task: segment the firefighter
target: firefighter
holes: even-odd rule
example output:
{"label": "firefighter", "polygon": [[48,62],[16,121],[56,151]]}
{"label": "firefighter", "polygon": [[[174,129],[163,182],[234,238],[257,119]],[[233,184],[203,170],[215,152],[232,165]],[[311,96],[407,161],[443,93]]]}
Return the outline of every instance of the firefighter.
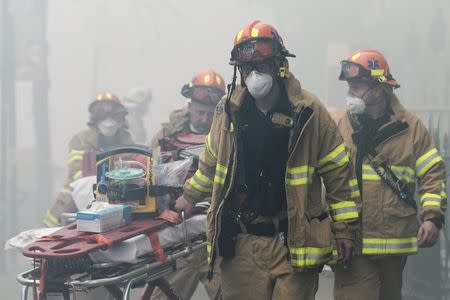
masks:
{"label": "firefighter", "polygon": [[89,107],[90,119],[88,123],[89,128],[82,131],[77,134],[70,140],[69,145],[68,172],[64,183],[64,187],[58,194],[55,200],[43,221],[43,224],[48,227],[61,226],[61,220],[60,218],[62,213],[73,213],[77,211],[76,206],[71,196],[70,183],[88,174],[83,174],[83,160],[88,152],[107,148],[118,145],[128,145],[133,144],[132,138],[126,127],[125,117],[127,112],[117,96],[111,93],[107,92],[97,95]]}
{"label": "firefighter", "polygon": [[[299,82],[289,71],[286,57],[296,57],[287,51],[279,34],[271,25],[254,20],[235,35],[230,64],[234,66],[233,80],[227,96],[222,99],[216,108],[211,130],[206,139],[206,149],[200,157],[199,169],[191,179],[186,182],[183,196],[176,201],[176,208],[189,214],[194,204],[208,196],[212,198],[207,220],[208,257],[211,271],[219,256],[221,257],[222,291],[223,299],[314,299],[318,286],[318,274],[324,264],[332,258],[332,228],[335,234],[341,260],[347,263],[352,253],[355,225],[358,218],[359,193],[347,151],[335,123],[317,97],[302,88]],[[322,179],[326,187],[329,210],[321,202]],[[237,70],[242,83],[236,86]]]}
{"label": "firefighter", "polygon": [[[349,57],[341,62],[341,72],[338,79],[348,81],[347,114],[343,114],[338,121],[338,125],[350,152],[350,156],[355,167],[359,187],[362,197],[362,231],[358,234],[359,246],[355,248],[356,255],[347,268],[340,264],[336,266],[334,291],[336,299],[387,299],[392,300],[401,299],[402,274],[408,255],[416,254],[419,247],[432,247],[438,239],[439,229],[443,226],[447,195],[445,191],[446,180],[444,163],[435,146],[432,137],[418,117],[406,109],[399,101],[393,90],[400,87],[391,74],[387,61],[381,53],[374,50],[363,50],[354,53]],[[414,198],[417,183],[419,202],[419,209]],[[417,225],[416,216],[418,210],[421,221],[420,227]]]}
{"label": "firefighter", "polygon": [[[163,124],[163,128],[157,133],[150,144],[152,149],[156,148],[159,144],[162,152],[171,152],[192,146],[203,145],[205,142],[205,138],[210,129],[215,107],[225,93],[225,84],[222,76],[212,70],[205,70],[195,75],[191,82],[182,87],[181,94],[188,99],[190,99],[187,108],[174,111],[171,115],[169,123]],[[185,259],[181,259],[177,260],[177,271],[167,277],[168,280],[175,290],[178,295],[183,299],[191,299],[200,281],[203,284],[209,297],[214,300],[219,293],[220,283],[220,274],[216,274],[215,278],[211,281],[207,278],[208,270],[207,255],[206,248],[196,250],[192,255]],[[152,299],[166,299],[158,289]]]}
{"label": "firefighter", "polygon": [[147,130],[144,124],[144,118],[148,112],[149,106],[152,100],[152,94],[150,89],[146,88],[131,88],[123,100],[123,104],[126,108],[128,113],[127,117],[127,121],[128,129],[132,135],[135,142],[139,144],[144,144],[148,141],[147,134]]}

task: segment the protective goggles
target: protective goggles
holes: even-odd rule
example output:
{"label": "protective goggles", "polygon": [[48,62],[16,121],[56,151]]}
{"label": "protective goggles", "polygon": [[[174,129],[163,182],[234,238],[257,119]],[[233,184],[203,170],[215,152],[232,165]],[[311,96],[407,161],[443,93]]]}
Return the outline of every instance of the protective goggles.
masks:
{"label": "protective goggles", "polygon": [[347,80],[345,81],[361,79],[363,78],[368,79],[374,79],[379,81],[377,82],[383,83],[394,78],[389,74],[386,77],[384,74],[384,70],[382,69],[370,70],[366,69],[360,65],[352,62],[346,61],[341,61],[341,72],[338,80]]}
{"label": "protective goggles", "polygon": [[249,64],[245,64],[241,65],[238,67],[240,72],[244,75],[248,75],[249,74],[254,70],[255,70],[261,73],[269,74],[273,74],[275,71],[275,67],[272,61],[268,61],[264,62],[254,63]]}
{"label": "protective goggles", "polygon": [[127,112],[124,106],[119,103],[108,100],[97,101],[93,102],[89,108],[91,115],[97,120],[101,120],[110,117],[119,121],[123,119]]}
{"label": "protective goggles", "polygon": [[224,95],[224,92],[214,88],[203,86],[196,86],[192,87],[186,86],[182,91],[183,96],[184,96],[193,100],[196,101],[207,104],[216,105]]}
{"label": "protective goggles", "polygon": [[341,64],[341,72],[339,78],[339,80],[354,80],[364,78],[371,78],[372,76],[370,71],[362,67],[361,65],[357,64],[347,61],[342,61]]}
{"label": "protective goggles", "polygon": [[280,52],[280,47],[270,39],[259,39],[257,40],[251,40],[243,42],[239,44],[232,50],[231,57],[232,64],[237,64],[248,63],[254,61],[259,61],[278,55]]}

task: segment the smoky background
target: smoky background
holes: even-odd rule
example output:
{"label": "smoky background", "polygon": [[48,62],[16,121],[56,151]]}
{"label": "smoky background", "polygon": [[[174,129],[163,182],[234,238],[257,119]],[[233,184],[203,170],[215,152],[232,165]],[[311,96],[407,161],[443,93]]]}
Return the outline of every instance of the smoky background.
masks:
{"label": "smoky background", "polygon": [[[168,117],[170,112],[186,105],[186,99],[180,95],[181,86],[189,81],[196,72],[209,68],[216,69],[229,83],[233,69],[228,63],[235,33],[252,20],[258,19],[275,26],[282,37],[288,50],[298,56],[289,60],[291,72],[301,81],[302,87],[314,93],[329,107],[345,108],[345,83],[338,81],[339,62],[355,50],[369,48],[377,49],[386,56],[392,73],[402,87],[396,91],[402,103],[420,115],[433,133],[448,166],[450,152],[448,139],[450,110],[450,2],[445,0],[422,1],[410,0],[275,1],[261,0],[196,1],[110,0],[1,0],[0,49],[1,110],[0,195],[0,242],[26,229],[41,226],[41,221],[63,182],[68,156],[67,144],[72,136],[87,126],[89,104],[98,92],[109,91],[123,98],[131,87],[152,88],[152,101],[145,119],[148,141]],[[416,271],[431,268],[435,278],[419,279],[414,285],[438,290],[431,299],[447,298],[448,272],[447,245],[442,234],[440,244],[430,251],[432,257],[440,257],[436,263],[418,264]],[[16,272],[31,267],[19,254],[3,250],[0,254],[0,284],[7,295],[18,298],[19,286],[15,281]],[[332,285],[321,285],[319,295],[325,288],[324,299],[331,295]],[[406,282],[405,293],[412,289]],[[419,297],[421,292],[413,291],[414,297]]]}

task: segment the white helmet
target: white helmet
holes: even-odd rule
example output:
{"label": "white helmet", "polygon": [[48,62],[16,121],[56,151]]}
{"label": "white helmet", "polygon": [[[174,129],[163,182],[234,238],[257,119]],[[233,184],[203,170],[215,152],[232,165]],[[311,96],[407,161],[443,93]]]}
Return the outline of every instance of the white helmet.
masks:
{"label": "white helmet", "polygon": [[145,105],[150,103],[152,99],[152,95],[151,90],[150,88],[132,88],[124,98],[123,101],[124,106],[128,108],[129,109],[131,109]]}

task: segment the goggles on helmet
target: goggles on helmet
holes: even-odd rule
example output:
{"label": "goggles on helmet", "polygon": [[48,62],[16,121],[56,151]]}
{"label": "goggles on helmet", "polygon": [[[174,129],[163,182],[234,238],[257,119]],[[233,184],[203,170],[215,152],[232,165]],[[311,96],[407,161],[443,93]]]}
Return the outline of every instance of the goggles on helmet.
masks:
{"label": "goggles on helmet", "polygon": [[119,103],[107,100],[103,100],[101,101],[97,101],[92,103],[89,110],[94,120],[102,120],[109,117],[121,121],[127,113],[125,108]]}
{"label": "goggles on helmet", "polygon": [[247,63],[255,61],[261,61],[268,58],[276,56],[280,53],[280,46],[271,39],[256,39],[254,40],[249,40],[236,45],[231,54],[231,59],[232,63],[238,64]]}
{"label": "goggles on helmet", "polygon": [[353,80],[365,78],[371,78],[371,72],[360,65],[347,61],[342,61],[341,64],[341,73],[339,77],[340,80]]}
{"label": "goggles on helmet", "polygon": [[261,73],[269,74],[273,74],[275,71],[275,67],[272,61],[262,61],[264,62],[253,63],[243,64],[238,67],[241,74],[245,76],[249,74],[253,71],[255,70]]}

